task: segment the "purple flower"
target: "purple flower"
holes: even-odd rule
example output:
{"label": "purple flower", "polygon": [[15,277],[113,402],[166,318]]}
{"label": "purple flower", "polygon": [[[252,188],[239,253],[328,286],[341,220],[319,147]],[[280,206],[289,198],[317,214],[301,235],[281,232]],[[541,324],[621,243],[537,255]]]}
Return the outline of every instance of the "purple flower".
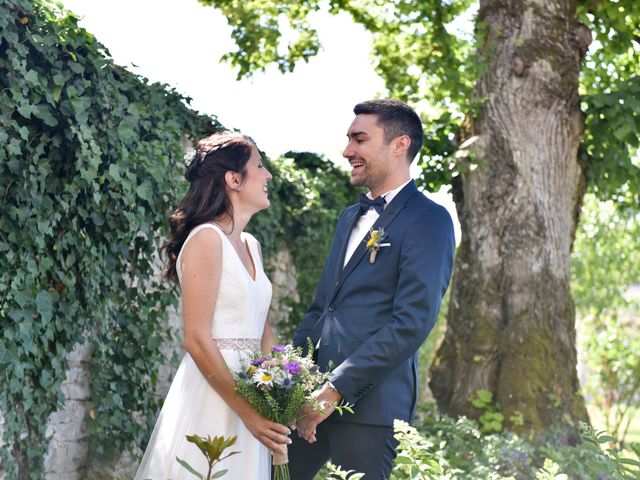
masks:
{"label": "purple flower", "polygon": [[272,351],[277,352],[284,352],[286,351],[286,347],[282,345],[276,345],[272,347]]}
{"label": "purple flower", "polygon": [[296,375],[300,373],[300,369],[301,367],[299,363],[292,361],[290,361],[284,365],[284,371],[289,374],[292,375]]}
{"label": "purple flower", "polygon": [[268,356],[264,356],[252,361],[251,364],[252,365],[257,367],[261,366],[264,361],[268,360]]}

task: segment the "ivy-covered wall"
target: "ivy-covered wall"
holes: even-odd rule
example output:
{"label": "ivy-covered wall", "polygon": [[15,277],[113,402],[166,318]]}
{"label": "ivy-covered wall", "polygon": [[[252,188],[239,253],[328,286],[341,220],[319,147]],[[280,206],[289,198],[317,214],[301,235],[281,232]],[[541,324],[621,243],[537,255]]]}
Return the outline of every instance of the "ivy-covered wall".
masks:
{"label": "ivy-covered wall", "polygon": [[[156,251],[166,232],[168,214],[185,190],[182,159],[185,135],[196,138],[222,127],[216,120],[189,110],[188,101],[164,85],[152,84],[114,65],[94,36],[78,27],[77,19],[45,0],[0,0],[0,384],[0,410],[4,418],[0,468],[8,478],[41,478],[46,445],[45,430],[47,419],[63,405],[61,385],[68,371],[67,355],[77,344],[90,343],[90,411],[88,417],[91,463],[146,440],[159,405],[153,394],[159,366],[164,360],[160,347],[170,335],[166,320],[168,308],[176,303],[176,291],[159,279]],[[274,200],[270,209],[256,216],[249,228],[261,241],[267,259],[286,243],[297,269],[299,302],[291,301],[292,316],[277,328],[286,338],[311,298],[339,211],[356,196],[344,173],[312,154],[290,154],[272,162]]]}

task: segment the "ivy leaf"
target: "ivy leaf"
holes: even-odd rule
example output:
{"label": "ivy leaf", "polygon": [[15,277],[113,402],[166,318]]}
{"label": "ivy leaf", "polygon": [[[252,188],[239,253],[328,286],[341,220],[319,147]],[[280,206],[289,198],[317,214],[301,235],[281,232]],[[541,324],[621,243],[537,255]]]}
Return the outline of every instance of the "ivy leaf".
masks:
{"label": "ivy leaf", "polygon": [[118,165],[116,163],[112,163],[109,167],[109,174],[113,179],[117,181],[121,181],[122,179]]}
{"label": "ivy leaf", "polygon": [[86,97],[78,97],[70,99],[70,103],[76,114],[81,114],[85,112],[89,108],[91,104],[91,100]]}
{"label": "ivy leaf", "polygon": [[36,71],[34,70],[29,70],[25,76],[25,81],[32,84],[38,84],[38,75]]}
{"label": "ivy leaf", "polygon": [[62,91],[62,87],[60,86],[56,86],[51,89],[51,91],[52,97],[55,102],[58,102],[60,98]]}
{"label": "ivy leaf", "polygon": [[51,292],[45,291],[39,291],[36,297],[35,301],[37,309],[41,316],[43,321],[47,322],[51,320],[53,313],[53,305],[54,297]]}
{"label": "ivy leaf", "polygon": [[11,361],[10,357],[4,343],[0,342],[0,365],[6,363],[10,363]]}
{"label": "ivy leaf", "polygon": [[17,110],[20,115],[26,119],[29,119],[34,111],[33,106],[27,103],[23,103],[17,107]]}
{"label": "ivy leaf", "polygon": [[51,113],[47,105],[41,104],[33,108],[33,112],[35,117],[41,119],[47,125],[52,127],[57,125],[58,121]]}
{"label": "ivy leaf", "polygon": [[58,73],[56,74],[54,74],[52,78],[55,85],[60,86],[62,86],[65,82],[65,78],[62,74]]}
{"label": "ivy leaf", "polygon": [[44,389],[48,389],[51,385],[53,382],[53,378],[51,374],[48,370],[43,370],[40,376],[40,384]]}
{"label": "ivy leaf", "polygon": [[13,173],[19,173],[21,163],[18,157],[12,157],[7,163],[9,170]]}
{"label": "ivy leaf", "polygon": [[149,182],[146,181],[137,187],[136,192],[137,194],[140,198],[149,202],[151,201],[151,195],[152,191],[151,186]]}

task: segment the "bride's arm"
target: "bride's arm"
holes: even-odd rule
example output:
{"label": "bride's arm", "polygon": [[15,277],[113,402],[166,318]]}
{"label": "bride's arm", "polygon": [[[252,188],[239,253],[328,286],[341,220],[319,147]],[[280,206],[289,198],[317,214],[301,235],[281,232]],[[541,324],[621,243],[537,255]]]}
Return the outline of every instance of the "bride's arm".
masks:
{"label": "bride's arm", "polygon": [[[275,339],[271,325],[268,316],[264,326],[261,342],[261,351],[266,355],[270,353],[272,348],[275,344]],[[264,265],[262,253],[261,246],[259,242],[257,242],[258,251],[260,258],[260,265]]]}
{"label": "bride's arm", "polygon": [[222,248],[221,239],[218,234],[210,229],[203,229],[192,238],[185,248],[181,256],[183,313],[184,325],[184,346],[201,372],[216,391],[239,416],[245,425],[257,439],[272,451],[282,450],[283,445],[290,443],[288,436],[290,432],[287,427],[270,421],[258,414],[248,402],[235,391],[235,381],[211,335],[211,331],[215,302],[219,291],[222,267]]}
{"label": "bride's arm", "polygon": [[275,344],[275,340],[271,326],[268,318],[267,317],[265,324],[263,333],[261,341],[261,348],[262,352],[266,355],[270,353],[272,348]]}

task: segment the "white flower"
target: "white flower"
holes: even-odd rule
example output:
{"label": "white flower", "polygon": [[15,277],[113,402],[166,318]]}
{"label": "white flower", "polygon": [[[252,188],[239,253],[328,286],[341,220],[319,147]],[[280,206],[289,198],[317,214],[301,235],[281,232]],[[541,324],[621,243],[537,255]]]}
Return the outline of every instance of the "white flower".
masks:
{"label": "white flower", "polygon": [[260,386],[265,386],[269,387],[272,386],[273,377],[268,371],[261,369],[257,369],[252,378],[254,383]]}

